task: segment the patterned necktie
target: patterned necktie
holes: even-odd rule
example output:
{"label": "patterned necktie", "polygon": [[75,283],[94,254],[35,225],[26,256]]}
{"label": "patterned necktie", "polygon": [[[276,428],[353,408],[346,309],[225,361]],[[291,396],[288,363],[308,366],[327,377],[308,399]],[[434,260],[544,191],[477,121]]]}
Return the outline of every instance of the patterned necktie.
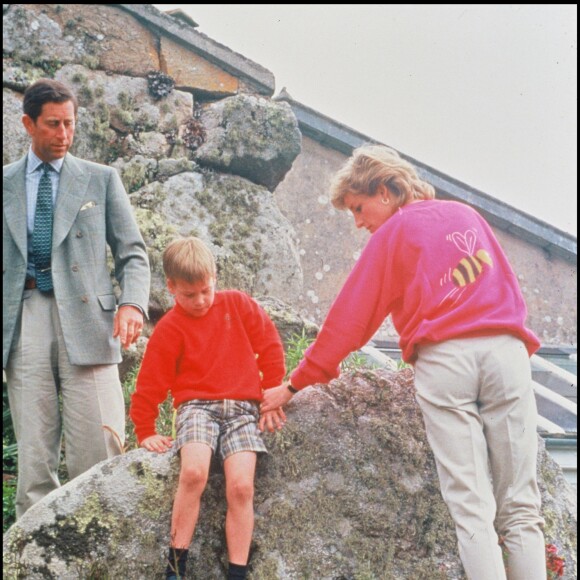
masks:
{"label": "patterned necktie", "polygon": [[53,219],[52,185],[49,173],[52,169],[49,163],[42,163],[42,169],[43,173],[39,182],[35,215],[34,226],[32,237],[32,244],[36,273],[36,284],[39,290],[43,292],[47,292],[53,289],[51,270],[52,235]]}

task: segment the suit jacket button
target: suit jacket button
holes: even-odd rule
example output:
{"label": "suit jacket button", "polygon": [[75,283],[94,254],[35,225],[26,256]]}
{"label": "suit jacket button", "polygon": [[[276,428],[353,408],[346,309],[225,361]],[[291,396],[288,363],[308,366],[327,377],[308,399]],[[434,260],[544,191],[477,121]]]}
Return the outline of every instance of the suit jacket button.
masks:
{"label": "suit jacket button", "polygon": [[82,238],[83,236],[83,234],[81,230],[79,230],[78,232],[77,230],[76,237],[78,238]]}
{"label": "suit jacket button", "polygon": [[87,296],[85,294],[83,297],[82,295],[81,301],[84,303],[88,303],[89,300]]}
{"label": "suit jacket button", "polygon": [[71,269],[72,269],[73,272],[78,272],[79,268],[77,264],[73,265]]}

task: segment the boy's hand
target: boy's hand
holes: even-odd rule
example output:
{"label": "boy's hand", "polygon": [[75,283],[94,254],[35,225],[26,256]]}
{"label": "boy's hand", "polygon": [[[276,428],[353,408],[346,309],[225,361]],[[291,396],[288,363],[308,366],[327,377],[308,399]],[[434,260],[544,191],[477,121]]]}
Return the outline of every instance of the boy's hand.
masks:
{"label": "boy's hand", "polygon": [[155,435],[148,437],[142,441],[140,445],[146,449],[150,451],[159,453],[163,453],[167,451],[172,447],[173,440],[170,436]]}
{"label": "boy's hand", "polygon": [[269,432],[273,432],[277,429],[282,429],[286,421],[286,416],[284,412],[281,407],[280,408],[270,411],[263,413],[260,418],[258,425],[261,431],[268,430]]}
{"label": "boy's hand", "polygon": [[284,405],[289,402],[293,395],[287,388],[286,384],[277,387],[266,389],[263,394],[263,401],[261,404],[260,409],[262,414],[272,411]]}

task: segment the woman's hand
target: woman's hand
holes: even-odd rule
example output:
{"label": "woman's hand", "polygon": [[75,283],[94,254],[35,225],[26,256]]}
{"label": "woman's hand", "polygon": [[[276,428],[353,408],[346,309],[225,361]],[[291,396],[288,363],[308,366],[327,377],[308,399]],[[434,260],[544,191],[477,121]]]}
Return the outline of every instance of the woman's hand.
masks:
{"label": "woman's hand", "polygon": [[174,440],[170,437],[157,434],[146,438],[141,442],[140,446],[148,450],[153,452],[162,453],[167,452],[171,447]]}
{"label": "woman's hand", "polygon": [[270,432],[275,432],[278,428],[278,430],[282,429],[286,421],[286,416],[284,412],[280,406],[279,408],[274,410],[263,413],[260,418],[258,425],[260,430],[262,431],[266,430]]}
{"label": "woman's hand", "polygon": [[283,406],[289,402],[293,395],[287,387],[287,384],[283,384],[278,387],[271,388],[264,391],[264,398],[260,408],[262,414],[272,411]]}

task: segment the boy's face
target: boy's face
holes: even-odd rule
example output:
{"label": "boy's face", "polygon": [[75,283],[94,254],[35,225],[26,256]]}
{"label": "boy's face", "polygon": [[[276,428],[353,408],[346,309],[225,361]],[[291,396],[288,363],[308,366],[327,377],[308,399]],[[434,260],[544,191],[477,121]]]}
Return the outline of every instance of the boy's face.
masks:
{"label": "boy's face", "polygon": [[215,287],[216,277],[211,277],[203,281],[191,283],[180,279],[173,280],[167,279],[167,286],[170,293],[174,296],[176,303],[180,305],[189,315],[196,317],[201,317],[205,316],[213,304],[215,296]]}

